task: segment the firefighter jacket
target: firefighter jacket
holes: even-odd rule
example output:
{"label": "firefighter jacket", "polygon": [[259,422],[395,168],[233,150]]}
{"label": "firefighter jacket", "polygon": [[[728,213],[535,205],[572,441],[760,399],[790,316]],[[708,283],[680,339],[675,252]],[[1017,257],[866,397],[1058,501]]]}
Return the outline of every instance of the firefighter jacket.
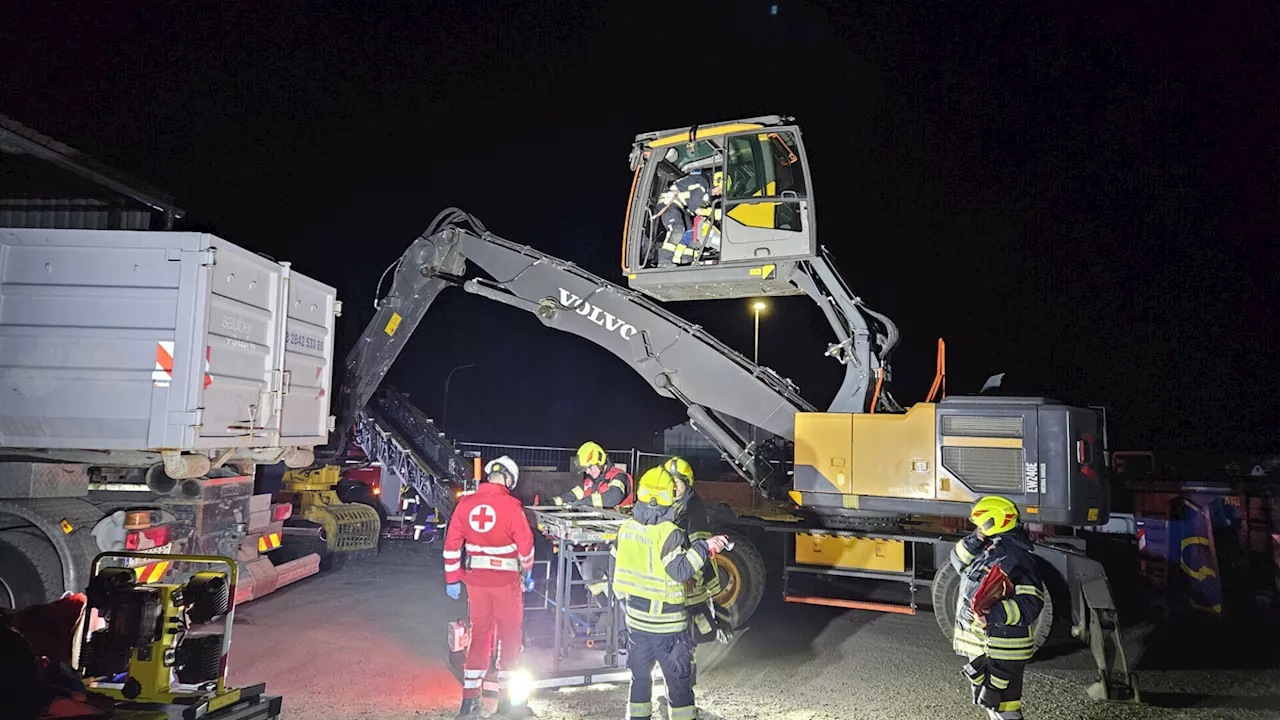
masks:
{"label": "firefighter jacket", "polygon": [[712,179],[700,173],[693,173],[676,181],[659,197],[659,206],[660,210],[673,205],[683,209],[692,215],[705,215],[710,213],[712,202]]}
{"label": "firefighter jacket", "polygon": [[[1044,589],[1032,551],[1034,547],[1023,530],[1015,529],[986,540],[979,539],[976,534],[970,534],[956,543],[951,552],[950,561],[960,574],[961,582],[953,638],[953,648],[957,653],[971,658],[984,655],[993,660],[1028,661],[1034,653],[1034,626],[1044,604]],[[973,598],[986,574],[998,565],[1014,585],[1014,594],[993,605],[986,614],[985,624],[971,612]]]}
{"label": "firefighter jacket", "polygon": [[[690,541],[709,539],[713,534],[706,506],[701,497],[690,488],[678,503],[678,507],[682,507],[682,513],[678,509],[677,524]],[[686,584],[685,599],[686,605],[693,606],[705,604],[707,600],[719,594],[721,589],[717,572],[714,563],[708,563],[695,574]]]}
{"label": "firefighter jacket", "polygon": [[610,466],[598,479],[584,478],[583,484],[560,496],[553,498],[553,505],[590,505],[597,508],[616,508],[625,509],[634,505],[634,498],[632,478],[629,474],[615,466]]}
{"label": "firefighter jacket", "polygon": [[501,484],[482,481],[476,492],[462,497],[458,502],[448,525],[443,553],[447,583],[465,582],[483,586],[493,586],[519,582],[520,572],[531,568],[534,560],[533,535],[522,504]]}
{"label": "firefighter jacket", "polygon": [[657,634],[668,634],[681,632],[688,628],[688,616],[685,609],[685,583],[707,564],[709,551],[705,540],[694,541],[686,546],[686,534],[676,525],[676,507],[645,504],[635,507],[631,516],[621,526],[611,553],[616,558],[612,587],[615,596],[621,599],[628,629]]}

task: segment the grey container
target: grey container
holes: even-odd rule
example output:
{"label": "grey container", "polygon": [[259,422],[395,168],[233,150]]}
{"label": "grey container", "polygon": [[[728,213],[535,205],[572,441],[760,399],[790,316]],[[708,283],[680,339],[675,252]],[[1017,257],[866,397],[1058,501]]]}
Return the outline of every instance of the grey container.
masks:
{"label": "grey container", "polygon": [[101,450],[116,458],[137,454],[136,463],[152,462],[162,450],[192,451],[212,457],[266,461],[278,459],[276,450],[322,446],[331,427],[329,408],[335,316],[341,311],[333,289],[293,271],[289,264],[275,262],[207,233],[0,228],[0,450],[37,449],[67,460],[102,461]]}

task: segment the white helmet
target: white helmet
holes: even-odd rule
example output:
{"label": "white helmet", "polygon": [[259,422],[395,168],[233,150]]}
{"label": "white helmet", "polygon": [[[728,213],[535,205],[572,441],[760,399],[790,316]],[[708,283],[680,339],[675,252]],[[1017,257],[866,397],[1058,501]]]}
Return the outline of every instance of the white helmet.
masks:
{"label": "white helmet", "polygon": [[507,476],[508,480],[507,487],[510,489],[514,489],[518,483],[519,471],[517,464],[508,456],[504,455],[489,462],[485,468],[485,472],[486,478],[495,473],[501,473]]}

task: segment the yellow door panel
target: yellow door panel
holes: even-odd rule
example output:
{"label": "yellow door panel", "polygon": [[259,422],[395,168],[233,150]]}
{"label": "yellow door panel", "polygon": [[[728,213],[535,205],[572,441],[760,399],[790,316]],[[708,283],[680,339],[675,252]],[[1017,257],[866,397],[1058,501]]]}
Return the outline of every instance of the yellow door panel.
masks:
{"label": "yellow door panel", "polygon": [[828,536],[797,534],[795,546],[795,559],[797,563],[830,567],[888,572],[905,572],[905,544],[901,541],[841,536]]}
{"label": "yellow door panel", "polygon": [[937,458],[936,437],[936,405],[928,403],[918,403],[903,414],[852,414],[853,458],[851,492],[858,495],[904,498],[932,499],[936,497]]}

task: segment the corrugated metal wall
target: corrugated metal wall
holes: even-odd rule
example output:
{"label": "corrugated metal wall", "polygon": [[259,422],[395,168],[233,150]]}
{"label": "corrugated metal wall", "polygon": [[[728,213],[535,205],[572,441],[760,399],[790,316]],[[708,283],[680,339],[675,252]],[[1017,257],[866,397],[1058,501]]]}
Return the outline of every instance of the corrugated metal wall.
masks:
{"label": "corrugated metal wall", "polygon": [[0,227],[17,228],[125,230],[150,230],[152,222],[152,213],[148,210],[130,210],[122,209],[92,198],[0,198]]}

